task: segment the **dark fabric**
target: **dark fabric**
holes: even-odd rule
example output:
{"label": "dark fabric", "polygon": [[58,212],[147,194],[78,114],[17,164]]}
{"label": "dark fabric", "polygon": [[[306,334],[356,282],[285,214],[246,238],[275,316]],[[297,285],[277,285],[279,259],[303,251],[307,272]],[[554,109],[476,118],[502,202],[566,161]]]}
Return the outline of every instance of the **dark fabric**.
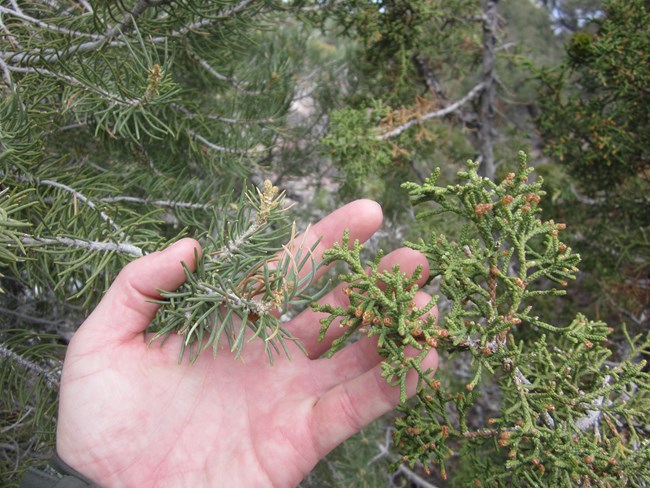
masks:
{"label": "dark fabric", "polygon": [[50,465],[46,469],[42,470],[31,468],[28,471],[23,477],[20,484],[20,488],[89,488],[98,487],[99,485],[95,484],[90,480],[74,470],[62,461],[58,454],[55,454],[50,461]]}

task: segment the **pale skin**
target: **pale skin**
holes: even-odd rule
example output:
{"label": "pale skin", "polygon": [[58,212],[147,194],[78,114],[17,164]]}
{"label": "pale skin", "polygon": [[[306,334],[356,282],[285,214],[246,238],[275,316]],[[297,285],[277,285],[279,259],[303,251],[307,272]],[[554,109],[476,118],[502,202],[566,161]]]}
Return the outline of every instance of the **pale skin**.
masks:
{"label": "pale skin", "polygon": [[[261,344],[254,341],[247,344],[242,358],[236,359],[224,348],[215,359],[208,350],[193,365],[177,362],[181,337],[172,337],[162,346],[149,344],[145,330],[155,315],[158,306],[145,300],[159,297],[157,289],[175,290],[184,280],[181,261],[192,267],[198,242],[185,238],[165,250],[134,261],[123,269],[99,305],[78,330],[68,348],[62,376],[56,450],[67,464],[102,486],[173,487],[295,487],[332,448],[399,404],[399,391],[380,377],[380,360],[374,339],[365,337],[328,359],[319,357],[343,330],[333,326],[323,342],[316,341],[322,315],[307,309],[286,325],[308,350],[308,357],[290,343],[291,360],[281,356],[271,366]],[[358,200],[339,209],[310,228],[306,243],[322,239],[315,253],[317,258],[349,229],[352,239],[367,240],[379,228],[382,218],[380,206],[369,200]],[[421,284],[427,275],[426,258],[413,250],[401,249],[386,256],[381,265],[388,268],[398,263],[404,272],[411,272],[419,265],[425,267]],[[342,284],[320,302],[346,305]],[[425,360],[425,367],[437,368],[437,356],[433,350]],[[416,306],[424,306],[431,297],[420,291],[415,297]],[[408,394],[415,394],[416,377],[409,377]]]}

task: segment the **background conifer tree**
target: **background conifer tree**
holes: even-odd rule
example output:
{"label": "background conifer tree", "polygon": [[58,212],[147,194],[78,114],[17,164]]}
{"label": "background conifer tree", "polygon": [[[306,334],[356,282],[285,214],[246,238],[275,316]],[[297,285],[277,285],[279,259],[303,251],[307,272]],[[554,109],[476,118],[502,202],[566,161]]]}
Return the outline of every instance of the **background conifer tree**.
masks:
{"label": "background conifer tree", "polygon": [[583,29],[573,34],[567,43],[565,63],[540,73],[542,83],[538,123],[545,141],[545,149],[554,164],[545,169],[556,195],[552,212],[566,220],[574,230],[572,240],[585,257],[585,288],[590,288],[604,312],[633,324],[636,330],[646,330],[650,321],[650,295],[648,245],[650,220],[646,211],[650,186],[648,182],[650,135],[649,111],[650,67],[646,57],[650,49],[650,38],[646,26],[650,19],[650,9],[646,1],[614,1],[604,2],[601,16],[583,25]]}

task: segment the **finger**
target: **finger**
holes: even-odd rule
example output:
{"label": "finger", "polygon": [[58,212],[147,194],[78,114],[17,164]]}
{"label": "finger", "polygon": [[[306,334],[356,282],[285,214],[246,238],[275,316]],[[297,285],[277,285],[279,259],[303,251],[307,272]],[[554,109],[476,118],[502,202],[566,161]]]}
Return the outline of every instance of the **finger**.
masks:
{"label": "finger", "polygon": [[[378,339],[375,335],[371,337],[363,337],[346,347],[331,358],[318,358],[318,374],[323,380],[322,384],[324,388],[332,388],[337,384],[354,378],[370,370],[379,364],[384,359],[377,350]],[[419,290],[415,295],[413,300],[417,308],[424,308],[432,298],[429,294]],[[421,318],[434,317],[437,324],[438,315],[437,306]]]}
{"label": "finger", "polygon": [[[327,313],[316,312],[311,309],[307,309],[299,314],[286,326],[305,348],[310,358],[317,358],[330,348],[332,341],[344,333],[345,329],[338,327],[338,322],[332,323],[322,341],[318,341],[320,326],[319,320],[327,316]],[[426,281],[429,269],[426,257],[417,251],[406,248],[402,248],[392,252],[383,258],[378,271],[389,270],[395,265],[399,265],[402,272],[408,275],[412,275],[418,266],[422,266],[422,274],[417,283],[421,287]],[[322,305],[327,304],[336,307],[345,307],[349,306],[349,300],[344,291],[349,285],[344,283],[338,286],[331,292],[318,302]]]}
{"label": "finger", "polygon": [[[293,239],[292,243],[287,247],[295,253],[297,249],[309,250],[318,242],[312,254],[313,261],[306,264],[300,273],[301,277],[307,275],[313,268],[312,264],[317,264],[322,261],[323,253],[332,247],[335,242],[340,242],[345,230],[350,230],[350,242],[357,240],[364,242],[370,238],[379,228],[383,219],[383,215],[380,205],[372,200],[362,199],[350,203],[336,210],[311,227],[302,234]],[[316,270],[315,278],[321,277],[327,268],[321,267]]]}
{"label": "finger", "polygon": [[[339,384],[320,397],[313,409],[313,418],[312,427],[313,441],[319,456],[323,456],[343,441],[386,413],[392,410],[399,404],[400,398],[399,388],[388,385],[381,375],[381,366],[378,365],[365,373],[348,381]],[[410,371],[407,376],[407,383],[406,388],[408,397],[415,394],[417,385],[417,371]],[[423,369],[436,369],[438,360],[436,351],[432,349],[423,362]]]}
{"label": "finger", "polygon": [[199,243],[193,239],[186,238],[179,241],[163,251],[152,253],[128,264],[119,274],[100,303],[86,320],[80,330],[102,335],[105,340],[123,341],[131,339],[144,331],[152,321],[160,305],[146,301],[153,299],[161,299],[158,290],[176,290],[185,280],[185,274],[181,263],[184,262],[191,271],[195,268],[195,250],[200,256],[201,249]]}

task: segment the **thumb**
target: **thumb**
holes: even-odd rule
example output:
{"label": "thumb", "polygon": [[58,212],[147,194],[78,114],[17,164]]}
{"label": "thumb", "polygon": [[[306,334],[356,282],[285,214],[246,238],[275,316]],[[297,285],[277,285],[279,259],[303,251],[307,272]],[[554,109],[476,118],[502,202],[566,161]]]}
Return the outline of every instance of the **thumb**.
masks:
{"label": "thumb", "polygon": [[104,340],[127,341],[142,333],[150,325],[160,305],[147,300],[160,299],[159,290],[175,290],[186,280],[181,261],[192,271],[195,267],[195,249],[200,256],[201,246],[195,239],[185,238],[175,243],[163,251],[155,252],[130,263],[121,271],[97,307],[81,326],[80,331],[102,335]]}

